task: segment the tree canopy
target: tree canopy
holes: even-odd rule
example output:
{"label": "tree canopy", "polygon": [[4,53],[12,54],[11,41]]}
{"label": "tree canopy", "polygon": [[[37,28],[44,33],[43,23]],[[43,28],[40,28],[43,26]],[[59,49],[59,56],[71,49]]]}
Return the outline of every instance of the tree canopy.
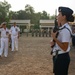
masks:
{"label": "tree canopy", "polygon": [[4,2],[0,2],[0,23],[4,21],[6,21],[9,16],[8,13],[9,15],[9,10],[11,7],[11,6],[8,2],[4,0]]}
{"label": "tree canopy", "polygon": [[55,18],[53,14],[52,18],[44,9],[42,12],[38,12],[36,13],[34,9],[31,5],[28,4],[26,5],[24,10],[14,11],[12,11],[8,10],[12,7],[11,6],[6,0],[3,1],[5,2],[0,2],[0,23],[4,21],[8,21],[7,22],[11,19],[17,20],[15,19],[24,20],[25,19],[26,20],[30,19],[32,24],[37,25],[39,25],[39,20],[42,19],[42,20],[45,19],[54,19]]}

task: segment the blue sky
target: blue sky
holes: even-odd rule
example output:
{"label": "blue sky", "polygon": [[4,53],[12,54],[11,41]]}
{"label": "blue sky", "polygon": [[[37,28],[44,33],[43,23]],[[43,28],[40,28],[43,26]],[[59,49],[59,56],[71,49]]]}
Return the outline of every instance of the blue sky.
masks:
{"label": "blue sky", "polygon": [[[35,12],[42,12],[44,9],[48,14],[52,15],[55,14],[55,10],[58,9],[59,6],[64,6],[69,7],[74,10],[74,14],[75,12],[75,6],[74,8],[75,4],[75,0],[6,0],[10,5],[11,3],[12,8],[9,10],[15,11],[22,10],[20,9],[24,10],[26,4],[29,4],[34,8]],[[4,1],[5,0],[0,0],[0,1]]]}

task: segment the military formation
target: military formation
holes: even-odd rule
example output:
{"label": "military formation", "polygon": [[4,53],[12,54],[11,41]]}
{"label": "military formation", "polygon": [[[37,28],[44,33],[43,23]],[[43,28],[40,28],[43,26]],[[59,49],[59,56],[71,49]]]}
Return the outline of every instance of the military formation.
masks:
{"label": "military formation", "polygon": [[48,31],[48,29],[35,29],[31,30],[31,33],[32,37],[51,37],[51,30]]}

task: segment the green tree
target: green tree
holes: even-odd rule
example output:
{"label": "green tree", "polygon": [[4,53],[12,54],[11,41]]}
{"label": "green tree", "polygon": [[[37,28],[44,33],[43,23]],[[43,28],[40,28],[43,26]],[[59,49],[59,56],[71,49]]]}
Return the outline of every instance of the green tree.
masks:
{"label": "green tree", "polygon": [[9,19],[9,10],[11,7],[11,5],[5,0],[3,1],[5,2],[0,2],[0,23],[4,22],[2,21],[7,21],[8,23]]}
{"label": "green tree", "polygon": [[33,14],[35,12],[33,7],[31,5],[27,4],[25,7],[25,9],[26,13]]}
{"label": "green tree", "polygon": [[27,4],[25,7],[25,11],[31,21],[31,23],[34,23],[34,19],[35,13],[34,9],[31,5]]}
{"label": "green tree", "polygon": [[18,13],[13,11],[10,11],[10,15],[11,19],[15,19],[13,20],[18,19]]}
{"label": "green tree", "polygon": [[55,15],[53,15],[49,17],[51,18],[49,19],[55,19]]}
{"label": "green tree", "polygon": [[41,15],[41,19],[49,19],[49,16],[46,11],[43,11]]}
{"label": "green tree", "polygon": [[16,13],[18,13],[17,17],[18,15],[18,19],[22,19],[22,20],[26,18],[25,14],[26,16],[26,14],[24,10],[21,10]]}

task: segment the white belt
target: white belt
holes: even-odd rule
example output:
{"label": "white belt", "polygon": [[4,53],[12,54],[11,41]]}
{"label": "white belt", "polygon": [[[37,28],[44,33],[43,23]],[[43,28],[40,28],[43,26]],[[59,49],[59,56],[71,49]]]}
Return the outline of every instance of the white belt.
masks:
{"label": "white belt", "polygon": [[[58,51],[58,56],[60,54],[67,53],[67,52]],[[56,50],[54,53],[53,51],[53,56],[57,55],[56,54]]]}

